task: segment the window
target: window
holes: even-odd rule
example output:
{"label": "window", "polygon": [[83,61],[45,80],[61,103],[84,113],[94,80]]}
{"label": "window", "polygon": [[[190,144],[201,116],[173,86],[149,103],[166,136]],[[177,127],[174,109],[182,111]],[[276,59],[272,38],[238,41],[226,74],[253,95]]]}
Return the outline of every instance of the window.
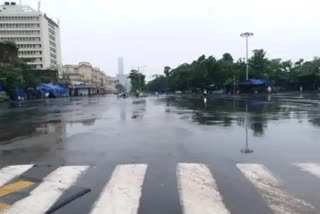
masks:
{"label": "window", "polygon": [[55,59],[56,59],[56,55],[52,53],[49,55],[54,58]]}
{"label": "window", "polygon": [[57,61],[52,59],[50,60],[51,64],[52,64],[56,65],[57,63]]}
{"label": "window", "polygon": [[50,51],[54,53],[56,53],[56,49],[51,47],[50,46]]}
{"label": "window", "polygon": [[49,38],[53,40],[54,41],[55,41],[55,37],[51,35],[49,35]]}
{"label": "window", "polygon": [[50,45],[53,45],[51,46],[56,47],[56,43],[52,41],[49,41]]}

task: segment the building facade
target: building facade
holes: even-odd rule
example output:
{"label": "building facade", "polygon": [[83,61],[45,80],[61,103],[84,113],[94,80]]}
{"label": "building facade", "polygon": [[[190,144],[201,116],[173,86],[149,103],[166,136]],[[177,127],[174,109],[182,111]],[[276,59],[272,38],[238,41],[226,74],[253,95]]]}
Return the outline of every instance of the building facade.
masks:
{"label": "building facade", "polygon": [[[110,77],[100,70],[100,68],[94,67],[88,62],[81,62],[76,65],[65,65],[62,67],[63,73],[63,79],[71,83],[75,87],[81,88],[82,93],[83,95],[92,94],[113,93],[115,90],[115,82],[114,78]],[[84,93],[84,91],[88,91],[88,93]]]}
{"label": "building facade", "polygon": [[45,14],[41,13],[40,10],[37,11],[30,7],[25,5],[18,5],[13,2],[6,2],[2,5],[0,5],[0,41],[10,41],[15,42],[18,48],[18,57],[28,59],[28,64],[32,65],[33,68],[40,69],[56,69],[61,72],[61,50],[60,31],[59,24],[51,19]]}

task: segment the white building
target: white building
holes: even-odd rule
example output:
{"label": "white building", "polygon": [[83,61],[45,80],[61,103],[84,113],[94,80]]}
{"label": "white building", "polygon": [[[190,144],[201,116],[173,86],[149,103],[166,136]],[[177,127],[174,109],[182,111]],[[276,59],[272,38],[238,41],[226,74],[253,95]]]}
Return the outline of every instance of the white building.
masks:
{"label": "white building", "polygon": [[0,5],[0,40],[5,41],[14,41],[19,49],[18,54],[19,58],[26,58],[30,59],[29,64],[38,69],[57,69],[61,72],[61,57],[60,34],[59,24],[51,19],[47,17],[47,15],[35,10],[28,6],[22,5],[17,5],[13,2],[6,2],[2,5]]}

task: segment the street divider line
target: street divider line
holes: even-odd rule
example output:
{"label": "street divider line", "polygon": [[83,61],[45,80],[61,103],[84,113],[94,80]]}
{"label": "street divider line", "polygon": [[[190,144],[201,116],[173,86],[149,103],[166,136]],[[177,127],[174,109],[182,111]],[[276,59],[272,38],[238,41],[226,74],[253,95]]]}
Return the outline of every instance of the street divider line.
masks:
{"label": "street divider line", "polygon": [[143,183],[147,168],[147,165],[143,164],[138,164],[134,165],[118,165],[113,172],[111,177],[109,181],[104,188],[95,204],[92,209],[91,214],[136,214],[138,211],[142,188]]}
{"label": "street divider line", "polygon": [[14,165],[12,166],[5,167],[1,169],[0,170],[0,187],[4,185],[10,181],[11,180],[19,176],[20,176],[34,166],[32,165]]}
{"label": "street divider line", "polygon": [[57,169],[44,178],[44,181],[35,189],[31,192],[29,196],[15,203],[10,207],[8,209],[5,213],[8,214],[18,214],[22,213],[27,214],[42,214],[46,212],[59,198],[63,193],[66,190],[76,182],[80,175],[86,171],[88,167],[86,166],[64,166]]}
{"label": "street divider line", "polygon": [[283,190],[281,186],[281,182],[264,166],[259,164],[237,164],[237,166],[242,173],[254,186],[260,194],[264,199],[274,214],[281,214],[288,213],[292,214],[307,213],[314,213],[314,207],[310,204],[294,196]]}
{"label": "street divider line", "polygon": [[320,164],[312,163],[295,163],[294,165],[298,167],[303,171],[307,172],[319,178],[320,178]]}
{"label": "street divider line", "polygon": [[4,214],[7,209],[8,209],[10,205],[4,203],[0,203],[0,214]]}
{"label": "street divider line", "polygon": [[7,185],[0,188],[0,197],[1,197],[17,192],[21,190],[29,187],[33,185],[35,183],[28,181],[19,181],[17,182],[16,182],[12,184]]}
{"label": "street divider line", "polygon": [[218,190],[216,183],[209,170],[204,164],[193,164],[181,163],[177,165],[177,175],[178,189],[180,197],[180,201],[184,214],[199,214],[197,213],[206,214],[230,214],[229,210],[225,206],[221,195]]}

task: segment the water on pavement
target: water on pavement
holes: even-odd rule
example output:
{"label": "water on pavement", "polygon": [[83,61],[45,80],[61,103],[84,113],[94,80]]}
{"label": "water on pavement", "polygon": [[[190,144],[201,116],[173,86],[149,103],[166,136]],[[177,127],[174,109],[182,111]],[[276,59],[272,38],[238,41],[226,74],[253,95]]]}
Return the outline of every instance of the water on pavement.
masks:
{"label": "water on pavement", "polygon": [[[305,183],[313,180],[294,173],[292,163],[305,162],[320,162],[320,94],[281,94],[277,95],[237,96],[217,96],[209,97],[206,102],[199,96],[164,96],[141,98],[118,99],[112,96],[71,98],[41,101],[29,101],[12,104],[0,104],[0,165],[35,163],[60,166],[65,165],[91,165],[93,174],[80,181],[94,189],[101,189],[105,182],[104,176],[111,173],[116,164],[144,163],[149,165],[141,200],[143,205],[139,209],[141,213],[157,213],[158,208],[160,213],[180,213],[181,207],[174,205],[179,200],[178,195],[172,185],[176,185],[175,176],[177,163],[204,163],[215,172],[215,178],[225,199],[228,208],[236,213],[255,213],[255,208],[259,207],[259,213],[266,213],[270,212],[256,194],[242,195],[242,201],[234,192],[245,193],[246,185],[249,185],[234,166],[238,163],[260,163],[272,168],[274,173],[289,181],[285,184],[295,193],[306,198],[315,205],[320,204],[318,193],[314,191],[312,185],[302,186],[298,183],[304,179]],[[83,208],[84,205],[76,204],[71,209],[78,209],[78,213],[87,213],[89,208]],[[155,193],[157,190],[157,201],[151,200]],[[250,201],[253,207],[248,206],[243,200]],[[87,184],[94,178],[96,184]],[[96,194],[87,199],[94,201]],[[100,172],[101,167],[105,167],[105,172]]]}

